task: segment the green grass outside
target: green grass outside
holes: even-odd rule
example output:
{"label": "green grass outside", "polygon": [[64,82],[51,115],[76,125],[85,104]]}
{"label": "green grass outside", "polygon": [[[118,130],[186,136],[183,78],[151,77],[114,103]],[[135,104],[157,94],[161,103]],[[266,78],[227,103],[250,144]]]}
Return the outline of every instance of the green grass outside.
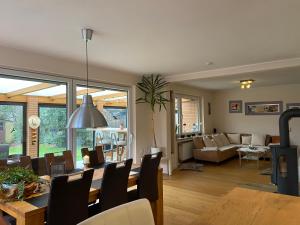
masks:
{"label": "green grass outside", "polygon": [[[52,153],[61,152],[67,149],[63,148],[56,147],[49,145],[45,144],[41,144],[39,147],[39,157],[43,157],[45,153]],[[22,145],[18,145],[14,146],[11,146],[9,149],[9,153],[10,155],[15,154],[22,154]],[[82,160],[81,153],[81,147],[77,147],[76,161],[80,161]]]}

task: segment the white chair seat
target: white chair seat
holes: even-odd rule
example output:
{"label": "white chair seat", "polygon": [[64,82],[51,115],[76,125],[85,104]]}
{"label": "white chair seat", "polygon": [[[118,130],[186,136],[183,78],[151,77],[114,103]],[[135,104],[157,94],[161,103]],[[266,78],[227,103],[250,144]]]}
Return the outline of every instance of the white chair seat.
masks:
{"label": "white chair seat", "polygon": [[119,206],[108,210],[94,216],[78,224],[79,225],[121,225],[119,224],[126,225],[154,225],[154,221],[150,204],[148,200],[144,199],[139,200],[135,201],[125,204]]}

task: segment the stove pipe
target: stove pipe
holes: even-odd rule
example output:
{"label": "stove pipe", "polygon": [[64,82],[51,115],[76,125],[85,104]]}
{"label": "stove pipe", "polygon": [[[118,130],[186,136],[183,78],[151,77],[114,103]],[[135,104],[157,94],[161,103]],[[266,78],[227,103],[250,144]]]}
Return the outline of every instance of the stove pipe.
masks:
{"label": "stove pipe", "polygon": [[280,138],[280,146],[271,146],[272,156],[272,182],[277,185],[278,193],[299,196],[298,170],[298,161],[297,146],[290,146],[289,131],[289,119],[296,117],[300,117],[300,109],[289,109],[282,113],[279,120]]}

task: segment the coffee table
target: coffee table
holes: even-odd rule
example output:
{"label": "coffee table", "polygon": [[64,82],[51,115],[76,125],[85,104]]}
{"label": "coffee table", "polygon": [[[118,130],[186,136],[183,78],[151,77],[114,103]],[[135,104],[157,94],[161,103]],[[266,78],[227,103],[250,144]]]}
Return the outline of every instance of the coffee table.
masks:
{"label": "coffee table", "polygon": [[269,147],[265,146],[258,146],[254,148],[255,149],[248,147],[240,147],[237,151],[239,155],[239,159],[240,167],[242,167],[242,159],[251,160],[256,160],[257,162],[257,168],[259,168],[259,160],[260,158],[265,156],[265,155],[270,149]]}

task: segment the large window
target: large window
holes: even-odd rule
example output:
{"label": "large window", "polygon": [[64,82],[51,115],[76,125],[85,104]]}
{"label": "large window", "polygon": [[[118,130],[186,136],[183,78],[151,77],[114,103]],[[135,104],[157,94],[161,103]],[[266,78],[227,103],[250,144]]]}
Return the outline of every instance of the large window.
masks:
{"label": "large window", "polygon": [[199,98],[196,97],[184,96],[177,95],[175,98],[175,119],[176,133],[177,135],[188,134],[197,133],[201,132],[202,128],[201,119],[200,103]]}
{"label": "large window", "polygon": [[[108,127],[104,128],[90,129],[80,129],[76,130],[76,143],[77,155],[76,153],[77,163],[80,164],[82,160],[81,149],[85,147],[91,149],[98,145],[102,145],[105,151],[106,152],[110,152],[110,155],[114,155],[108,160],[117,160],[116,153],[117,145],[121,144],[125,146],[125,150],[123,154],[123,158],[126,158],[127,154],[127,119],[128,121],[127,98],[128,96],[127,91],[113,89],[94,87],[89,87],[88,93],[93,97],[93,102],[99,111],[103,114],[107,121]],[[76,85],[76,93],[77,97],[76,100],[77,108],[81,103],[83,95],[87,92],[86,88],[82,85]]]}
{"label": "large window", "polygon": [[41,120],[41,124],[39,128],[39,157],[43,157],[45,153],[58,153],[66,150],[67,146],[67,131],[66,127],[67,119],[67,110],[65,105],[45,104],[39,104],[39,116]]}
{"label": "large window", "polygon": [[25,122],[26,115],[26,108],[25,104],[20,103],[16,103],[0,102],[0,140],[1,150],[5,154],[13,155],[16,154],[24,154],[26,147],[25,127],[26,121]]}

